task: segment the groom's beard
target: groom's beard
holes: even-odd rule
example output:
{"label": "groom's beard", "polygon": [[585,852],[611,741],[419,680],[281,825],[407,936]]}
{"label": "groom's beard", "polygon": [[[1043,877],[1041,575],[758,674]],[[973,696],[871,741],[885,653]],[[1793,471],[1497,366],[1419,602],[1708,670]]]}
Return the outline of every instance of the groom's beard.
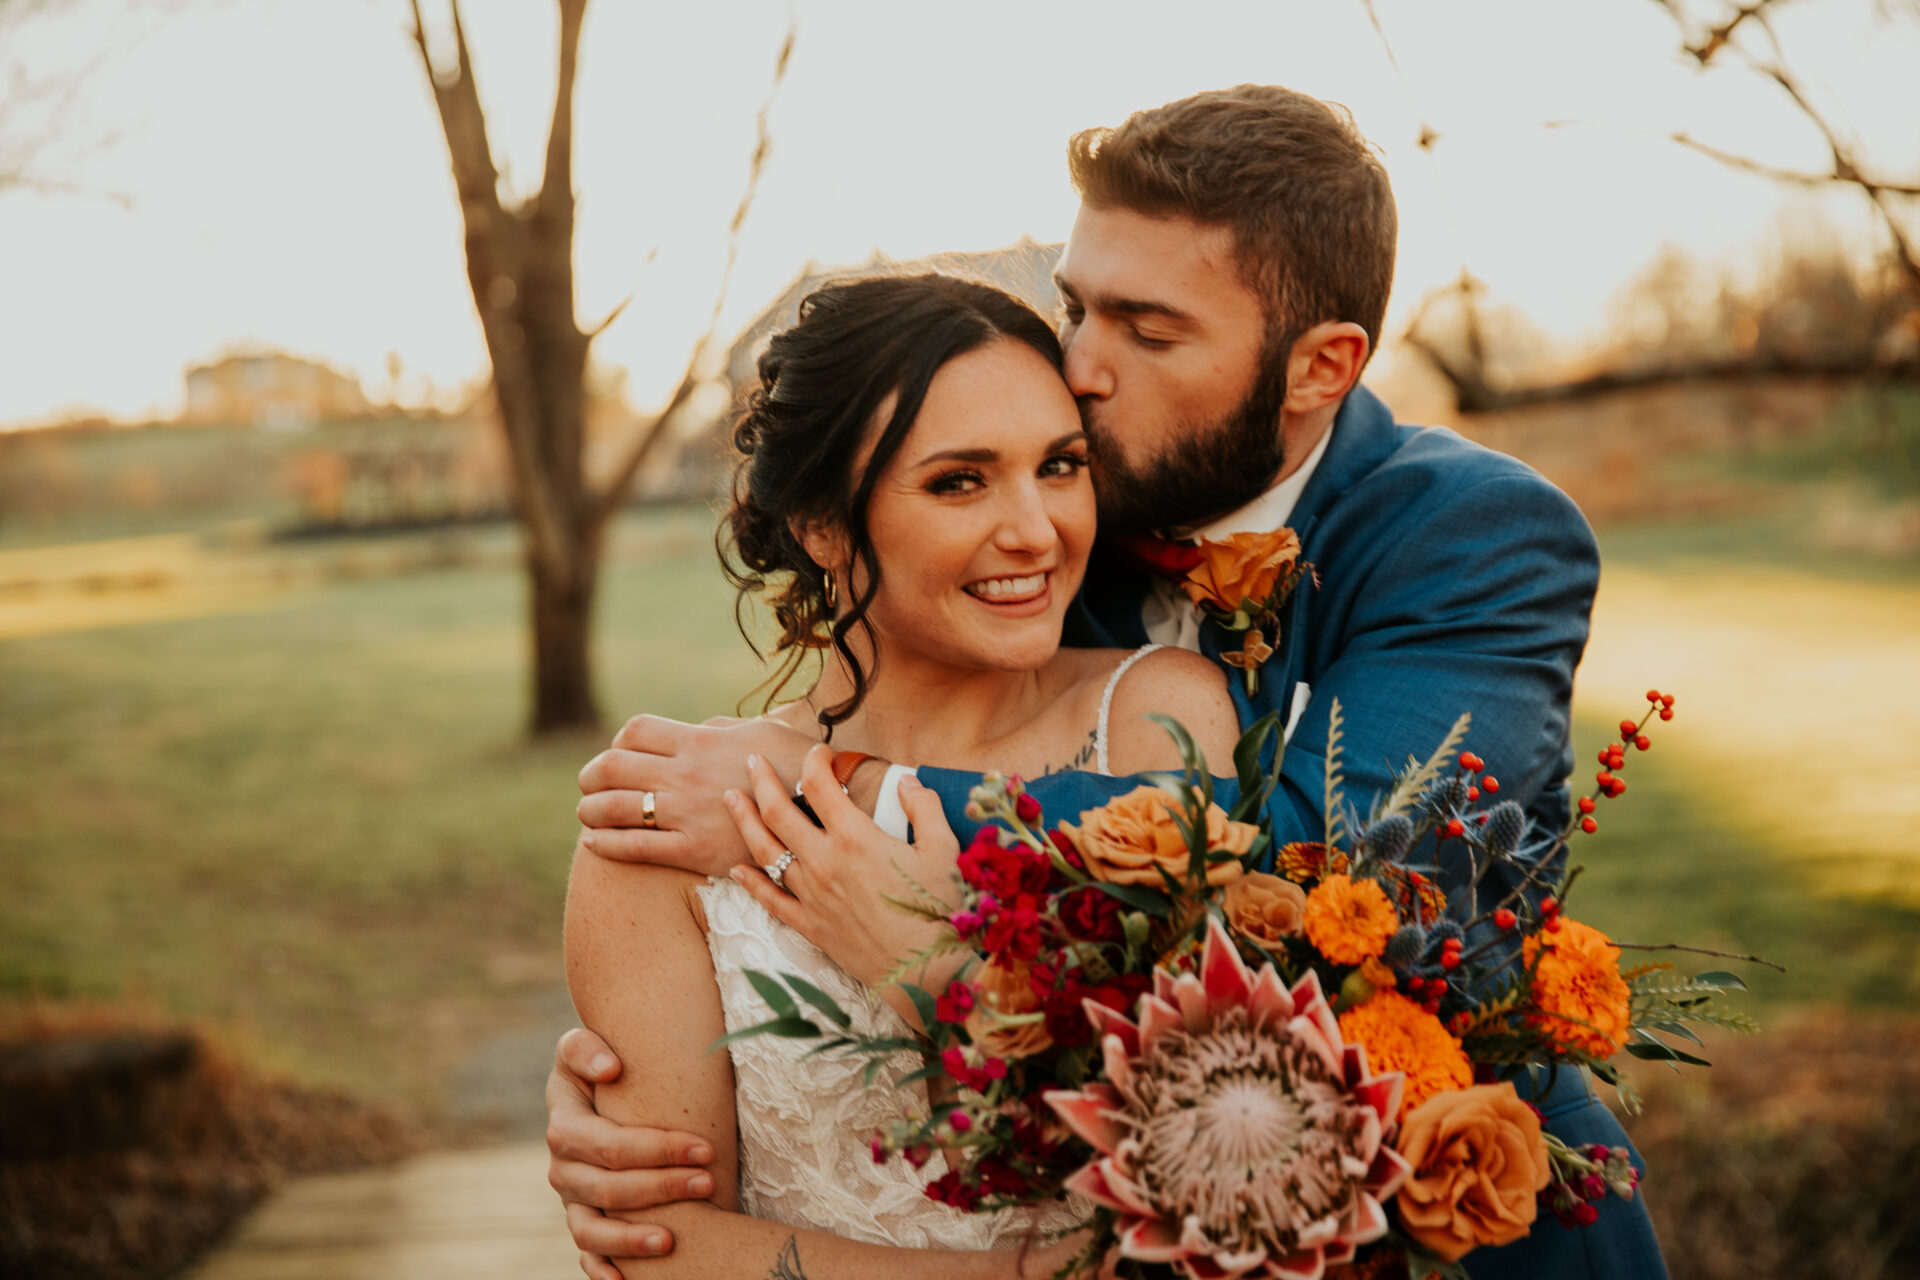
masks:
{"label": "groom's beard", "polygon": [[1130,465],[1113,444],[1113,430],[1094,416],[1090,405],[1082,404],[1082,415],[1094,456],[1093,472],[1101,533],[1136,533],[1197,526],[1251,503],[1271,486],[1286,462],[1279,415],[1286,396],[1286,361],[1262,359],[1262,374],[1239,405],[1222,418],[1210,423],[1184,425],[1173,448],[1142,466]]}

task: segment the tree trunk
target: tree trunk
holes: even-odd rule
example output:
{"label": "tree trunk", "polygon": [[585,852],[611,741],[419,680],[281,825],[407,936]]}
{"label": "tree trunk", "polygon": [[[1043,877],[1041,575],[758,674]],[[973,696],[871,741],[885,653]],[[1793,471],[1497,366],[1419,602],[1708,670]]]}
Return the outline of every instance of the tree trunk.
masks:
{"label": "tree trunk", "polygon": [[535,734],[567,731],[601,724],[593,690],[591,636],[596,598],[598,556],[595,550],[564,566],[550,567],[538,556],[528,555],[533,653],[531,731]]}

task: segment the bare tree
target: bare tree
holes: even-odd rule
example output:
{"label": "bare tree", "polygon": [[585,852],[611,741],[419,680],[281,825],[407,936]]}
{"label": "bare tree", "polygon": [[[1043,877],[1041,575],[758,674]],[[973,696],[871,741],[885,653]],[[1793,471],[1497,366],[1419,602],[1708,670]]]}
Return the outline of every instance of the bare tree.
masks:
{"label": "bare tree", "polygon": [[[1896,343],[1876,344],[1870,337],[1845,350],[1795,350],[1763,345],[1743,354],[1703,358],[1696,351],[1671,362],[1610,369],[1573,381],[1526,387],[1512,386],[1494,356],[1486,333],[1485,288],[1464,265],[1456,283],[1425,296],[1400,339],[1422,354],[1449,383],[1463,412],[1488,411],[1547,401],[1575,399],[1634,387],[1703,380],[1740,381],[1758,374],[1833,376],[1913,376],[1915,363]],[[1872,287],[1860,300],[1883,330],[1920,331],[1920,250],[1905,226],[1920,185],[1877,174],[1814,102],[1788,64],[1767,11],[1785,0],[1732,0],[1719,6],[1715,21],[1697,17],[1686,0],[1652,0],[1669,14],[1679,31],[1682,49],[1702,70],[1729,56],[1738,56],[1750,70],[1774,84],[1823,137],[1832,160],[1828,172],[1801,172],[1721,150],[1679,131],[1664,135],[1672,142],[1727,166],[1803,187],[1853,187],[1871,204],[1889,239],[1889,263],[1901,281],[1894,292]],[[1920,0],[1882,0],[1879,17],[1887,21],[1920,19]],[[1400,67],[1372,0],[1360,0],[1396,73]],[[1761,31],[1766,51],[1756,53],[1744,43],[1743,27]],[[1423,121],[1418,146],[1431,150],[1442,134]],[[1573,122],[1555,120],[1547,127],[1558,128]]]}
{"label": "bare tree", "polygon": [[[417,0],[412,0],[414,35],[444,130],[464,224],[468,277],[492,367],[492,383],[507,440],[514,499],[525,534],[533,643],[533,733],[592,727],[600,723],[592,681],[591,634],[598,575],[608,523],[621,506],[633,477],[662,436],[667,419],[692,395],[720,308],[719,300],[667,407],[643,426],[609,483],[596,488],[584,472],[584,384],[590,345],[622,309],[585,331],[576,323],[572,256],[575,206],[572,178],[573,93],[586,0],[559,0],[558,80],[540,190],[517,203],[503,201],[457,0],[452,4],[453,59],[437,69]],[[767,148],[767,107],[762,106],[746,190],[732,222],[722,297]],[[784,76],[794,38],[790,29],[775,66],[774,89]]]}

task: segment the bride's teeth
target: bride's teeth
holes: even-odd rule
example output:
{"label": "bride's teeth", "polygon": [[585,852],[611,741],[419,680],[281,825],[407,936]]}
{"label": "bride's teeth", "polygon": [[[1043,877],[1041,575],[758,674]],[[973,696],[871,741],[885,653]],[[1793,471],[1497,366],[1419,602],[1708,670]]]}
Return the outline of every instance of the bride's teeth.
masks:
{"label": "bride's teeth", "polygon": [[974,594],[987,598],[1029,595],[1039,590],[1044,583],[1044,575],[1032,575],[1027,577],[994,579],[975,584],[969,590]]}

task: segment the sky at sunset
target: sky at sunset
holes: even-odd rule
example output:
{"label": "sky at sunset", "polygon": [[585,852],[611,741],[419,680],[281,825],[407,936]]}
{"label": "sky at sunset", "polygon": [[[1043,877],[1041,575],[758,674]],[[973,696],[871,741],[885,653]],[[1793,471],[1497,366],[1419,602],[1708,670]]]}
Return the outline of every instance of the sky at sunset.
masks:
{"label": "sky at sunset", "polygon": [[[1384,154],[1402,207],[1401,263],[1389,329],[1465,264],[1548,333],[1573,344],[1604,329],[1609,297],[1667,243],[1752,271],[1784,234],[1837,233],[1865,256],[1877,234],[1854,192],[1815,197],[1727,169],[1662,139],[1673,130],[1786,167],[1826,168],[1825,145],[1780,92],[1732,60],[1703,76],[1681,54],[1674,24],[1652,0],[1543,4],[1533,0],[1378,0],[1377,12],[1400,65],[1397,73],[1359,0],[1165,4],[982,0],[965,5],[873,0],[795,0],[796,56],[770,113],[772,154],[745,231],[721,337],[729,337],[808,263],[857,264],[877,249],[897,257],[1064,238],[1077,207],[1061,159],[1068,134],[1207,87],[1273,81],[1344,103]],[[97,63],[39,168],[75,191],[0,190],[0,425],[27,425],[85,411],[133,420],[179,410],[183,367],[238,345],[279,347],[353,371],[376,399],[447,395],[485,370],[443,140],[401,0],[206,0],[132,20],[129,0],[84,0],[20,28],[0,54],[0,139],[34,122],[7,108],[7,85]],[[626,368],[638,407],[666,396],[712,305],[762,97],[790,10],[775,0],[663,4],[596,0],[587,17],[576,106],[579,316],[591,324],[631,293],[634,302],[596,345],[597,359]],[[1920,17],[1887,18],[1871,0],[1800,0],[1782,5],[1776,22],[1788,60],[1827,110],[1897,179],[1920,175]],[[552,94],[555,13],[543,0],[471,0],[464,8],[497,155],[517,190],[537,182]],[[445,4],[424,0],[430,27],[444,35]],[[1442,135],[1430,155],[1414,145],[1424,122]],[[406,372],[389,383],[390,353]]]}

